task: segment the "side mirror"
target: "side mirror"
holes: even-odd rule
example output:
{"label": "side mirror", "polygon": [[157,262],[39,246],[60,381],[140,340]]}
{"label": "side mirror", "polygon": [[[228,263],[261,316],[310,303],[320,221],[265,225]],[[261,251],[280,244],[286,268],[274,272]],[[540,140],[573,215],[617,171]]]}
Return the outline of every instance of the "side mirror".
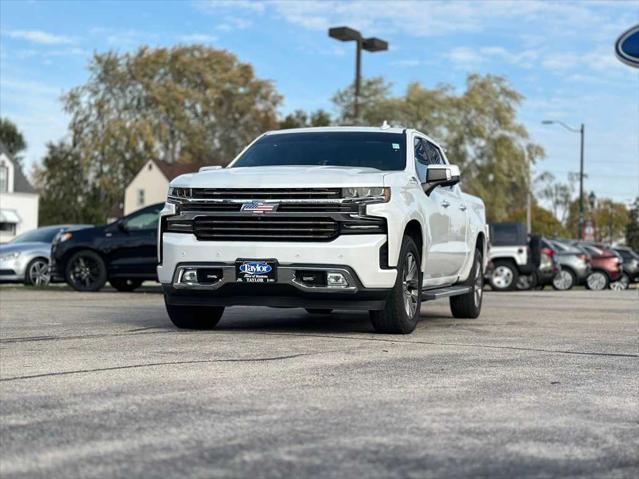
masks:
{"label": "side mirror", "polygon": [[452,186],[456,184],[460,181],[460,174],[459,167],[455,165],[427,165],[426,180],[422,185],[427,197],[437,186]]}

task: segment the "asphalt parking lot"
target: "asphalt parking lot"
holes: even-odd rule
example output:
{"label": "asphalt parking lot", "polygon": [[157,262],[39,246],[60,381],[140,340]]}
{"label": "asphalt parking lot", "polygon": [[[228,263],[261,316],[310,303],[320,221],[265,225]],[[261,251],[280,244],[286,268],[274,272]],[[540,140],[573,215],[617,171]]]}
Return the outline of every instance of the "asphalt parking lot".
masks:
{"label": "asphalt parking lot", "polygon": [[215,332],[179,332],[170,324],[158,292],[81,294],[62,289],[0,288],[0,429],[0,476],[9,477],[451,477],[470,476],[513,477],[586,476],[636,477],[639,472],[639,290],[594,293],[586,291],[555,292],[487,293],[482,317],[473,321],[452,319],[446,301],[426,303],[417,331],[409,336],[373,335],[366,313],[337,313],[330,316],[308,316],[302,309],[230,308]]}

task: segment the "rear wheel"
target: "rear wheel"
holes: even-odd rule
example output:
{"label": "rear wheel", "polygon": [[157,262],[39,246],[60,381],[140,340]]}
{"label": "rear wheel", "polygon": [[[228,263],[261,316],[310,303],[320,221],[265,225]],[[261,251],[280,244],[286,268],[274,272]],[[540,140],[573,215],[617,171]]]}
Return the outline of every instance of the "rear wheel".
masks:
{"label": "rear wheel", "polygon": [[113,288],[121,292],[131,292],[138,288],[142,283],[144,281],[137,279],[115,278],[109,280],[109,282]]}
{"label": "rear wheel", "polygon": [[99,291],[105,284],[107,279],[106,268],[104,261],[97,253],[89,250],[84,250],[73,254],[67,263],[65,270],[65,276],[68,284],[77,291]]}
{"label": "rear wheel", "polygon": [[306,310],[309,314],[320,315],[325,315],[329,314],[334,310],[332,309],[325,309],[309,308],[305,308]]}
{"label": "rear wheel", "polygon": [[496,291],[507,291],[515,289],[518,279],[518,272],[515,266],[512,262],[503,260],[496,260],[493,262],[494,267],[490,275],[489,280],[492,289]]}
{"label": "rear wheel", "polygon": [[49,262],[44,258],[34,258],[27,266],[25,273],[25,284],[35,286],[48,286],[50,279]]}
{"label": "rear wheel", "polygon": [[420,313],[421,299],[421,287],[422,277],[419,251],[413,239],[409,237],[404,237],[399,258],[397,280],[387,299],[384,310],[378,311],[370,311],[370,318],[376,332],[391,334],[409,334],[415,329]]}
{"label": "rear wheel", "polygon": [[572,289],[576,283],[576,276],[571,270],[567,269],[561,268],[555,276],[552,281],[552,285],[555,290],[564,291]]}
{"label": "rear wheel", "polygon": [[600,271],[594,271],[586,278],[586,285],[587,289],[600,291],[607,288],[609,283],[609,278],[604,272]]}
{"label": "rear wheel", "polygon": [[450,297],[450,303],[451,312],[455,318],[476,318],[480,315],[483,297],[483,281],[484,277],[482,255],[481,249],[476,249],[475,254],[473,267],[466,282],[466,285],[473,287],[467,294]]}
{"label": "rear wheel", "polygon": [[192,306],[184,306],[170,305],[165,302],[167,312],[172,323],[177,327],[183,329],[206,330],[213,329],[221,319],[224,311],[224,307]]}

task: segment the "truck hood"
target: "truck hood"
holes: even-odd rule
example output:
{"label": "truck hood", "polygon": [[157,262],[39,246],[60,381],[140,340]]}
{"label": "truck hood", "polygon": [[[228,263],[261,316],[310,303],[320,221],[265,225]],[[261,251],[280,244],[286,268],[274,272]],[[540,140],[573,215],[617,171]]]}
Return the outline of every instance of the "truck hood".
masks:
{"label": "truck hood", "polygon": [[363,186],[383,186],[385,172],[372,168],[361,168],[330,166],[266,166],[262,167],[228,168],[183,175],[178,177],[171,182],[172,187],[206,188],[317,188]]}

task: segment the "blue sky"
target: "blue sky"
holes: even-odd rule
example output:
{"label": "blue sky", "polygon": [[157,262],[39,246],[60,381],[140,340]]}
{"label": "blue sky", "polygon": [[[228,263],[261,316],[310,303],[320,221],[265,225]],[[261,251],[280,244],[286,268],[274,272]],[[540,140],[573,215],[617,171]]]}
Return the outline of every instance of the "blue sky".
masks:
{"label": "blue sky", "polygon": [[493,73],[506,76],[514,88],[526,96],[518,117],[530,131],[532,140],[544,146],[548,157],[537,166],[538,171],[548,170],[564,181],[569,172],[578,171],[579,137],[556,126],[541,126],[541,119],[558,119],[575,126],[586,123],[586,188],[625,203],[639,193],[639,71],[620,63],[613,54],[614,41],[621,33],[639,21],[639,1],[548,2],[534,1],[441,2],[399,1],[338,2],[284,1],[258,2],[241,1],[28,1],[0,0],[0,113],[16,122],[24,132],[30,145],[25,157],[28,167],[42,158],[46,143],[65,136],[67,121],[58,97],[65,91],[87,80],[86,64],[94,51],[130,51],[142,45],[161,46],[196,42],[232,51],[243,61],[252,63],[259,77],[271,79],[285,99],[282,114],[297,108],[332,110],[331,95],[352,81],[354,66],[353,44],[334,41],[326,33],[328,26],[348,25],[389,41],[391,51],[363,55],[364,76],[382,75],[393,83],[395,92],[400,94],[412,80],[430,87],[445,81],[462,90],[467,72]]}

